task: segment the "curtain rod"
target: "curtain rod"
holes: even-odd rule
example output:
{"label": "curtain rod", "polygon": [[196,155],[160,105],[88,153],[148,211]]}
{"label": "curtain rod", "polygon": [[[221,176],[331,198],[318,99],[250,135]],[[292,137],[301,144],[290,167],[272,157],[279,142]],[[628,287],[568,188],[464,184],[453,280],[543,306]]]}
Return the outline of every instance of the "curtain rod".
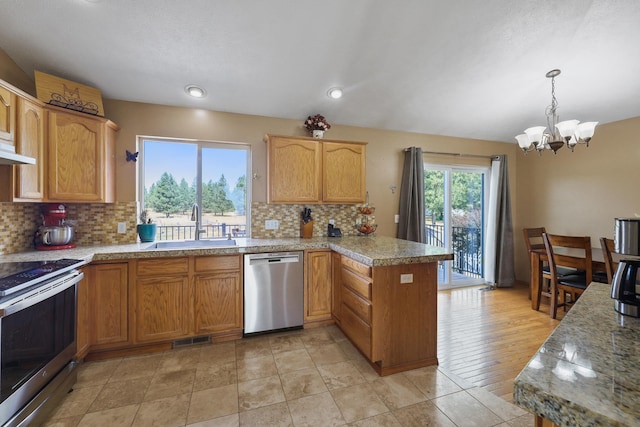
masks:
{"label": "curtain rod", "polygon": [[[472,154],[456,153],[444,152],[426,151],[422,151],[423,154],[445,155],[449,156],[462,157],[466,157],[485,158],[494,159],[500,156],[498,155],[480,155]],[[410,150],[410,148],[405,148],[404,150],[405,152]]]}

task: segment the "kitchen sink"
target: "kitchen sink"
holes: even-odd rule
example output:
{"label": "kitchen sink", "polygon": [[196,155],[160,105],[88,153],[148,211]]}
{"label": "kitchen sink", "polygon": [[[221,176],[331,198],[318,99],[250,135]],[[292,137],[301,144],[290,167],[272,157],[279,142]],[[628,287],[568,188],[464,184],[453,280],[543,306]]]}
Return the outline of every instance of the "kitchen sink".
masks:
{"label": "kitchen sink", "polygon": [[183,249],[196,248],[223,247],[233,247],[238,245],[235,239],[212,239],[210,240],[206,239],[204,240],[196,240],[174,241],[162,241],[154,243],[147,247],[146,250],[159,249],[178,249],[185,248]]}

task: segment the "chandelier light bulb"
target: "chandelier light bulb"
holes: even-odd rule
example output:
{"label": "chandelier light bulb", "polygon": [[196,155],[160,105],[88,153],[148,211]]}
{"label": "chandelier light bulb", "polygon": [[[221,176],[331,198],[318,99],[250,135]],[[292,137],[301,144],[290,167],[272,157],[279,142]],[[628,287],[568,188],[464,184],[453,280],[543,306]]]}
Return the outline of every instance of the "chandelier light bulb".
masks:
{"label": "chandelier light bulb", "polygon": [[333,99],[337,99],[341,98],[343,94],[343,90],[340,88],[335,87],[330,89],[329,90],[327,93],[329,97]]}

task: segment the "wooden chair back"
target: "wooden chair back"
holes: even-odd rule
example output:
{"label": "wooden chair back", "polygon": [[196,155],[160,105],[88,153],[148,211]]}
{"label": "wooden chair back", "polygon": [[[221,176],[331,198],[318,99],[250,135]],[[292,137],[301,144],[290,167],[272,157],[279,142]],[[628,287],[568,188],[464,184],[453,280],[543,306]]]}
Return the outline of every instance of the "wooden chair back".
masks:
{"label": "wooden chair back", "polygon": [[611,254],[615,252],[615,244],[613,239],[601,237],[600,242],[601,247],[606,270],[608,283],[611,284],[613,280],[613,276],[615,272],[616,267]]}
{"label": "wooden chair back", "polygon": [[557,308],[560,306],[567,306],[568,304],[565,299],[565,293],[571,294],[571,304],[575,301],[580,294],[584,291],[584,287],[575,287],[562,282],[567,282],[567,275],[562,278],[558,277],[558,268],[561,266],[567,268],[573,268],[579,271],[584,271],[584,278],[578,281],[585,282],[585,288],[593,281],[592,259],[591,240],[589,236],[573,236],[555,235],[544,233],[543,238],[549,262],[551,281],[551,307],[550,314],[552,318],[556,317]]}
{"label": "wooden chair back", "polygon": [[545,247],[542,237],[543,233],[545,233],[545,227],[538,227],[536,228],[523,228],[524,238],[528,253],[533,249],[544,249]]}

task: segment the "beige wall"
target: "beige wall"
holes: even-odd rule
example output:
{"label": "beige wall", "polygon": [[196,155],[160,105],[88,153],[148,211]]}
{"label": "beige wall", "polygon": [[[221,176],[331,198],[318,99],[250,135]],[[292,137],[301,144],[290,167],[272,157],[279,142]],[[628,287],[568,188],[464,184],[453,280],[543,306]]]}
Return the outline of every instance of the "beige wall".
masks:
{"label": "beige wall", "polygon": [[[540,157],[533,152],[525,156],[520,153],[517,157],[517,189],[518,197],[516,222],[516,256],[524,252],[521,228],[526,227],[545,226],[548,232],[560,234],[592,236],[592,246],[599,247],[599,237],[613,238],[615,217],[633,217],[634,213],[640,213],[640,192],[637,187],[640,182],[640,144],[637,139],[640,132],[640,117],[598,126],[588,148],[583,145],[576,147],[573,153],[564,146],[555,156],[550,152],[546,152]],[[525,279],[528,269],[525,257],[519,256],[517,267],[520,278]]]}
{"label": "beige wall", "polygon": [[[117,158],[117,197],[119,201],[136,200],[135,186],[136,172],[135,163],[126,163],[125,150],[136,150],[136,135],[143,135],[250,143],[252,147],[252,169],[260,178],[253,180],[252,196],[254,202],[266,202],[266,158],[265,145],[262,139],[265,133],[306,136],[301,120],[288,120],[137,103],[121,101],[104,100],[106,115],[121,127],[118,139]],[[332,125],[332,129],[324,134],[327,138],[367,142],[367,187],[370,197],[370,204],[376,206],[376,221],[379,225],[378,233],[382,235],[395,236],[396,228],[393,219],[398,210],[404,147],[419,146],[425,150],[480,154],[508,154],[510,158],[516,157],[516,145],[512,144],[363,128],[336,125]],[[516,170],[515,165],[510,168],[515,208],[515,196]],[[392,193],[390,186],[397,186],[397,191]]]}
{"label": "beige wall", "polygon": [[[379,224],[379,234],[393,236],[397,230],[392,217],[398,210],[399,196],[388,188],[392,185],[400,187],[403,147],[420,146],[425,150],[481,154],[508,154],[513,202],[517,279],[527,280],[529,270],[521,231],[523,227],[544,225],[550,232],[591,235],[595,246],[599,237],[613,237],[614,218],[640,213],[637,186],[640,181],[640,147],[636,135],[640,134],[640,117],[599,126],[589,148],[578,146],[573,154],[564,147],[556,156],[547,151],[541,158],[533,152],[524,157],[515,144],[492,142],[334,125],[326,138],[367,141],[367,183],[371,204],[377,206],[376,219]],[[122,202],[135,201],[135,163],[125,162],[125,149],[135,150],[136,135],[144,135],[251,143],[253,150],[253,169],[260,177],[253,181],[253,199],[257,202],[265,201],[266,194],[264,134],[306,135],[301,125],[302,120],[289,120],[108,100],[104,100],[106,115],[121,127],[117,150],[117,199]],[[0,78],[31,94],[35,94],[33,81],[0,49]]]}

